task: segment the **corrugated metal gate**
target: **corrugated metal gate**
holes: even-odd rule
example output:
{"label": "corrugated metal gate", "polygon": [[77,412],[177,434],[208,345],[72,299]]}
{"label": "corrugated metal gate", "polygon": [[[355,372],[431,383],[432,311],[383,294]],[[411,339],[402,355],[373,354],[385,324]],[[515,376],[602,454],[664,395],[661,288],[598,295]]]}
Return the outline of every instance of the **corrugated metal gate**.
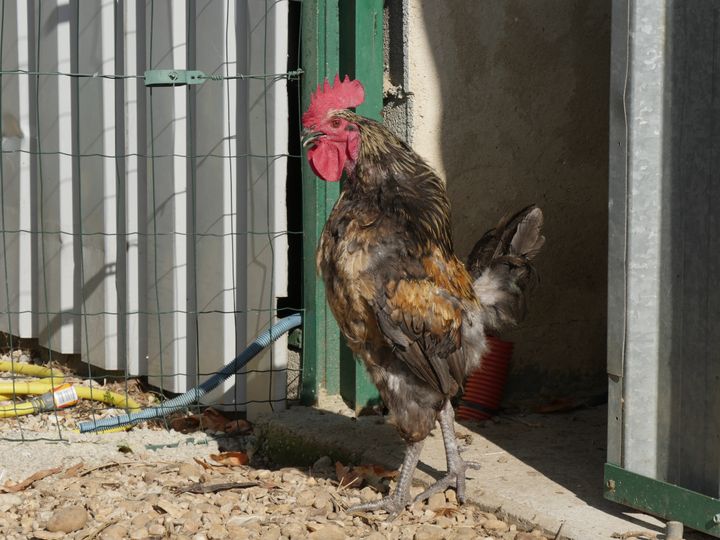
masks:
{"label": "corrugated metal gate", "polygon": [[717,206],[720,201],[719,165],[720,119],[720,38],[718,32],[720,17],[717,2],[706,0],[692,3],[614,0],[613,10],[609,209],[608,373],[609,377],[608,461],[605,470],[605,497],[687,525],[720,538],[720,362],[718,358],[720,299],[717,283],[720,241]]}
{"label": "corrugated metal gate", "polygon": [[[288,1],[247,0],[239,1],[30,0],[2,3],[2,91],[3,131],[1,271],[7,285],[0,288],[0,330],[21,338],[34,338],[51,351],[81,355],[90,365],[148,377],[151,384],[176,393],[194,386],[201,375],[218,370],[276,317],[276,302],[287,290],[287,237],[285,189],[288,135]],[[209,399],[235,403],[252,415],[269,403],[284,404],[287,341],[282,339],[249,366],[249,373],[230,380]],[[156,69],[201,70],[213,79],[198,85],[146,88],[143,72]]]}

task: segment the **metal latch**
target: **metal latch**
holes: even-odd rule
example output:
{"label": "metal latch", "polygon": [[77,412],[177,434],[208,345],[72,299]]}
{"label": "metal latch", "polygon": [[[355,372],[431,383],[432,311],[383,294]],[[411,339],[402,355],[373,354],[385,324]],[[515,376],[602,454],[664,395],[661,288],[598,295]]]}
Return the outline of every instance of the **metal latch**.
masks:
{"label": "metal latch", "polygon": [[146,70],[144,76],[144,82],[145,86],[178,86],[192,84],[201,84],[211,78],[201,71],[194,70],[160,69],[158,70]]}

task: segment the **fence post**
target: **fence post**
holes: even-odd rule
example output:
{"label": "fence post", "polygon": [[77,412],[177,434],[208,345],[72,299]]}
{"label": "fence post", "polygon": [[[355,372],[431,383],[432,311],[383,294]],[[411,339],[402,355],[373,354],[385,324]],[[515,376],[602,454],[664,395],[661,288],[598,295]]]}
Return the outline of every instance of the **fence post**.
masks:
{"label": "fence post", "polygon": [[[304,307],[303,356],[303,370],[300,396],[303,403],[312,404],[316,401],[319,389],[323,387],[331,394],[339,393],[339,362],[340,334],[336,323],[327,305],[323,284],[317,277],[315,267],[315,249],[325,222],[339,193],[339,184],[319,181],[312,172],[306,160],[302,158],[303,204],[303,299]],[[304,75],[302,81],[302,110],[306,109],[310,101],[310,95],[325,78],[332,78],[339,71],[339,0],[305,0],[302,5],[302,38]]]}

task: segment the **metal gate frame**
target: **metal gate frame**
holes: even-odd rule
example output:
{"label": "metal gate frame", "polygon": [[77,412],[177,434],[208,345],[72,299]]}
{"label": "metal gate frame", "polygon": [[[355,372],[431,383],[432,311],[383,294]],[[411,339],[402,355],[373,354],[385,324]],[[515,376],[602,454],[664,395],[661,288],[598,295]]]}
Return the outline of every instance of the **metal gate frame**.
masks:
{"label": "metal gate frame", "polygon": [[[321,181],[313,174],[307,161],[303,158],[303,271],[304,301],[303,364],[301,399],[306,404],[315,403],[321,389],[332,395],[340,394],[359,411],[378,402],[379,397],[364,368],[343,345],[337,325],[327,304],[323,284],[317,276],[315,266],[315,249],[326,220],[340,192],[340,184]],[[365,90],[365,101],[356,109],[359,114],[379,120],[383,102],[383,0],[304,0],[302,7],[302,25],[303,69],[302,100],[303,110],[308,106],[311,94],[325,78],[332,80],[337,73],[362,80]]]}
{"label": "metal gate frame", "polygon": [[[720,417],[717,382],[720,377],[716,351],[706,349],[718,336],[717,328],[707,322],[718,303],[713,267],[718,264],[714,248],[719,240],[713,222],[711,206],[720,196],[713,174],[720,162],[712,150],[720,136],[706,119],[717,116],[720,100],[715,97],[720,41],[716,34],[718,11],[712,4],[699,2],[690,8],[670,0],[613,0],[611,57],[608,302],[608,455],[605,467],[604,494],[607,499],[683,524],[720,538],[720,499],[687,488],[717,493],[720,482],[720,454],[717,427]],[[705,226],[705,241],[678,242]]]}

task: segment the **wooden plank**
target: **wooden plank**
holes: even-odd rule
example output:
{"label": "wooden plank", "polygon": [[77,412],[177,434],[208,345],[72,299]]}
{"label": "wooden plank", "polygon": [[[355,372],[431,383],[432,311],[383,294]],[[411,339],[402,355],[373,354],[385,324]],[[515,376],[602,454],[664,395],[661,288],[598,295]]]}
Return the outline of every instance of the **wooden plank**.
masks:
{"label": "wooden plank", "polygon": [[[309,404],[316,402],[320,388],[324,387],[329,393],[339,393],[339,350],[340,346],[339,331],[327,304],[323,285],[317,276],[315,266],[315,249],[324,224],[339,193],[339,184],[322,181],[315,177],[305,159],[303,159],[303,220],[304,240],[303,244],[304,266],[304,321],[303,374],[300,394],[303,402]],[[303,64],[304,74],[302,86],[302,110],[306,109],[309,104],[311,94],[325,78],[334,77],[339,67],[339,41],[338,0],[306,0],[302,7],[303,43]]]}
{"label": "wooden plank", "polygon": [[[383,102],[383,0],[365,0],[358,2],[354,0],[342,3],[340,16],[342,41],[340,45],[341,72],[361,81],[365,89],[365,100],[356,110],[359,114],[380,121]],[[361,362],[353,356],[344,346],[340,361],[341,393],[348,402],[353,403],[356,413],[380,403],[379,395]]]}

